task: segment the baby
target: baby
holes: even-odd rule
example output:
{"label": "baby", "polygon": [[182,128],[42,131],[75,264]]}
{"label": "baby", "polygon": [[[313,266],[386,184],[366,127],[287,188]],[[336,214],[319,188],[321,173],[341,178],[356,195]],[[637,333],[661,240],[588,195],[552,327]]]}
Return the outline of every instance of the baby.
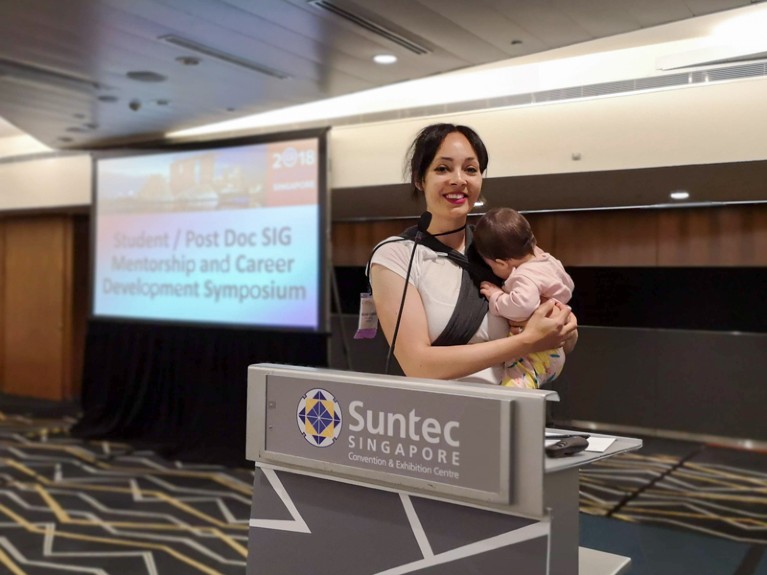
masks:
{"label": "baby", "polygon": [[[573,281],[559,260],[538,247],[530,225],[526,218],[511,208],[492,208],[480,219],[474,232],[474,244],[479,254],[498,277],[504,280],[503,290],[489,282],[481,282],[480,291],[488,300],[491,313],[514,322],[525,322],[541,302],[541,298],[553,298],[564,304],[570,300],[574,287]],[[537,388],[554,380],[562,371],[565,360],[563,348],[536,352],[506,364],[502,385],[527,388]]]}

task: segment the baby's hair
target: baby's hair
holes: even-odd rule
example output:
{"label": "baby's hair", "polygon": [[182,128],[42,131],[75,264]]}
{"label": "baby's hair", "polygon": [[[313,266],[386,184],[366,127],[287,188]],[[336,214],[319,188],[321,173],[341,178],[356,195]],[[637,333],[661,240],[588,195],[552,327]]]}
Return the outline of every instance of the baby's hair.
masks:
{"label": "baby's hair", "polygon": [[473,242],[479,254],[484,257],[492,260],[499,259],[505,260],[512,259],[519,259],[527,255],[533,254],[536,240],[528,221],[522,214],[511,208],[503,207],[489,209],[481,218],[475,228]]}

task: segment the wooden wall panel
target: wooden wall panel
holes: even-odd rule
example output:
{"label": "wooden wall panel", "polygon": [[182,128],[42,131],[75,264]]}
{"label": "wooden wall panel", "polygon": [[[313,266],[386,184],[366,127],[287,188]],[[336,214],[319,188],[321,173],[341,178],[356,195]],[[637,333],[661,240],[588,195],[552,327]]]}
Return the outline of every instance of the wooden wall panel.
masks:
{"label": "wooden wall panel", "polygon": [[671,210],[659,213],[659,266],[711,266],[716,267],[739,266],[745,267],[756,266],[767,266],[767,206],[763,205]]}
{"label": "wooden wall panel", "polygon": [[652,211],[626,211],[575,212],[556,214],[556,241],[548,250],[567,266],[657,266],[657,215]]}
{"label": "wooden wall panel", "polygon": [[[526,213],[540,245],[560,259],[565,265],[578,266],[652,267],[657,266],[746,267],[767,266],[767,204],[698,208],[594,211],[588,212]],[[414,219],[365,222],[335,222],[332,229],[334,264],[344,266],[364,265],[374,244],[391,235],[395,235],[418,220]]]}
{"label": "wooden wall panel", "polygon": [[536,243],[542,249],[553,254],[559,259],[561,259],[554,253],[556,241],[556,224],[557,220],[555,214],[534,214],[525,214],[531,226],[536,239]]}
{"label": "wooden wall panel", "polygon": [[70,259],[66,252],[70,247],[71,226],[68,216],[30,216],[5,219],[4,281],[3,306],[5,310],[3,325],[3,357],[2,390],[10,394],[59,400],[67,398],[70,386],[70,376],[68,354],[71,335],[69,321],[71,307],[68,301],[71,279]]}
{"label": "wooden wall panel", "polygon": [[[364,266],[367,262],[373,247],[387,237],[400,234],[405,228],[418,224],[418,218],[406,219],[359,222],[335,222],[332,227],[332,256],[333,264],[337,266]],[[535,233],[538,244],[547,250],[551,250],[555,242],[556,216],[549,214],[533,214],[527,216]],[[476,223],[476,218],[472,218],[470,223]]]}
{"label": "wooden wall panel", "polygon": [[334,266],[362,266],[366,265],[374,246],[381,241],[390,236],[397,235],[410,226],[417,224],[418,219],[411,219],[364,222],[337,222],[332,225],[332,259]]}
{"label": "wooden wall panel", "polygon": [[[56,227],[61,227],[61,259],[62,263],[60,277],[62,297],[60,301],[61,349],[60,371],[61,371],[59,389],[49,389],[44,393],[53,393],[55,399],[63,399],[72,397],[73,358],[72,354],[73,332],[73,315],[72,311],[73,287],[72,275],[74,259],[74,238],[71,218],[64,216],[56,223]],[[53,365],[48,367],[53,370]]]}

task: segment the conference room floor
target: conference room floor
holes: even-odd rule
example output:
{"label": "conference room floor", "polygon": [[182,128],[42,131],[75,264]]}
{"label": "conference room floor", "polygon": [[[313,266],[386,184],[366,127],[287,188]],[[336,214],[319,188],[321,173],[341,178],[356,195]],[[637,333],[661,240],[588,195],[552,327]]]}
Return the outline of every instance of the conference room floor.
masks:
{"label": "conference room floor", "polygon": [[767,453],[729,448],[694,442],[676,441],[645,437],[642,450],[600,461],[580,471],[581,545],[632,557],[631,575],[679,573],[722,575],[767,575]]}
{"label": "conference room floor", "polygon": [[[78,418],[78,406],[0,395],[0,572],[18,575],[89,573],[125,575],[244,574],[247,558],[247,539],[253,471],[247,467],[235,468],[167,460],[151,450],[116,442],[84,441],[69,436],[68,429]],[[641,450],[594,463],[581,471],[581,546],[631,557],[630,575],[694,574],[699,575],[767,575],[767,453],[737,450],[692,442],[671,441],[647,437]]]}

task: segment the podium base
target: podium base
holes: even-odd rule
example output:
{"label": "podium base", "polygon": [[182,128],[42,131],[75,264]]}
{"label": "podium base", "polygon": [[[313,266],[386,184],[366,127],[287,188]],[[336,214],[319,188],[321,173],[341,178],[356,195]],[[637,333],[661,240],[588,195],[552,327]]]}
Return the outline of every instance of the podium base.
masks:
{"label": "podium base", "polygon": [[631,562],[630,558],[596,550],[583,547],[579,547],[579,575],[619,575],[628,573]]}

